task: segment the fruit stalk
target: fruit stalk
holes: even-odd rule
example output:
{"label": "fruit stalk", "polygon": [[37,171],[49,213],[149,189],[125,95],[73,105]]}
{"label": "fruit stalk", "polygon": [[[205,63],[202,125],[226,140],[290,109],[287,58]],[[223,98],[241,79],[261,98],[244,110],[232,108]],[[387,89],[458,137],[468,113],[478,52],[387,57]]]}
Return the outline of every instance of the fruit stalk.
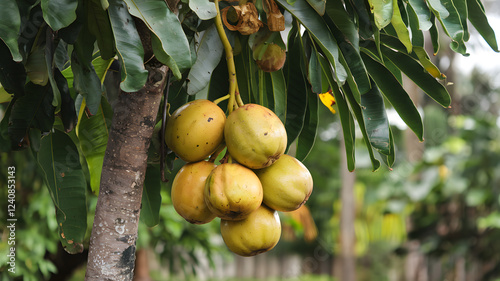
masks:
{"label": "fruit stalk", "polygon": [[237,103],[235,103],[235,94],[237,85],[236,76],[236,72],[232,47],[230,43],[224,30],[223,23],[222,24],[221,14],[219,6],[219,0],[214,1],[216,7],[217,15],[215,18],[215,25],[218,32],[220,38],[224,47],[229,76],[229,95],[230,95],[228,103],[228,113],[231,113],[233,111],[234,107],[238,107]]}

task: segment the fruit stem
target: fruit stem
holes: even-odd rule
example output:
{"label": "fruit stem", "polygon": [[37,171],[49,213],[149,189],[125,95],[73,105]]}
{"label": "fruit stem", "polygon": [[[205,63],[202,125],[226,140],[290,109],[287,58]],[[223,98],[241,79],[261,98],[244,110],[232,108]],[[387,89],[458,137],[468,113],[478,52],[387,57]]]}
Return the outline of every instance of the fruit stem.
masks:
{"label": "fruit stem", "polygon": [[238,107],[240,107],[244,105],[244,103],[241,97],[238,85],[236,85],[236,100]]}
{"label": "fruit stem", "polygon": [[228,94],[224,96],[217,99],[213,101],[216,105],[217,104],[229,98],[230,98],[230,94]]}
{"label": "fruit stem", "polygon": [[230,95],[228,103],[228,115],[234,110],[234,107],[238,108],[238,104],[235,103],[235,94],[237,85],[236,76],[236,72],[232,47],[230,43],[224,30],[223,23],[222,24],[221,14],[219,6],[219,0],[213,0],[216,7],[217,15],[215,18],[215,25],[225,50],[226,58],[229,76],[229,95]]}

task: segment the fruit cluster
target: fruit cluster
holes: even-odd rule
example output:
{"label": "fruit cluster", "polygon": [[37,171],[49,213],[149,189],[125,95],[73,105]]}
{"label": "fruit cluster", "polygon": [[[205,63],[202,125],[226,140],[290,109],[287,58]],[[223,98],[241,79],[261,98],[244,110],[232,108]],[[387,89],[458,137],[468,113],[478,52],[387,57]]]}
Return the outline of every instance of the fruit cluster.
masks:
{"label": "fruit cluster", "polygon": [[[202,224],[210,222],[217,216],[221,219],[221,235],[226,245],[232,252],[244,256],[251,256],[271,250],[279,241],[281,234],[281,227],[278,211],[286,212],[296,210],[306,202],[312,192],[313,180],[307,168],[295,158],[284,153],[287,145],[287,136],[283,123],[270,109],[256,104],[246,104],[232,111],[227,117],[218,105],[208,100],[195,100],[184,105],[174,112],[167,122],[165,136],[166,144],[178,157],[187,162],[176,175],[172,184],[171,197],[175,210],[187,221],[194,224]],[[225,145],[227,150],[224,160],[218,166],[213,161]]]}

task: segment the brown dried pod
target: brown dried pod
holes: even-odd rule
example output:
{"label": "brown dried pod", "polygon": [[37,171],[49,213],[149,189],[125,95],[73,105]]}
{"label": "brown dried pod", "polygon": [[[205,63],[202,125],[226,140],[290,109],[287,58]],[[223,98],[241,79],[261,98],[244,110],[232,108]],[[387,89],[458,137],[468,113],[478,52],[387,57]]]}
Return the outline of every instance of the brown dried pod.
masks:
{"label": "brown dried pod", "polygon": [[[254,4],[250,2],[240,6],[231,6],[227,7],[222,10],[222,19],[225,26],[230,30],[235,31],[239,31],[243,35],[249,35],[254,33],[258,31],[264,24],[258,19],[259,15],[257,10]],[[237,24],[235,25],[231,24],[228,20],[228,11],[233,15],[230,15],[231,18],[237,18]],[[232,21],[236,23],[236,20]]]}

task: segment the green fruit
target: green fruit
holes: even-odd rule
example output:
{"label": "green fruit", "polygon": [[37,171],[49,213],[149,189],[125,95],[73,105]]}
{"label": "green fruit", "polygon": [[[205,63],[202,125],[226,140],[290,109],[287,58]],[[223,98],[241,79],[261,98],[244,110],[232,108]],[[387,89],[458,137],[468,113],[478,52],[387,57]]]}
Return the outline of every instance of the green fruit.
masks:
{"label": "green fruit", "polygon": [[260,69],[266,72],[273,72],[278,70],[283,67],[286,60],[286,50],[282,49],[279,45],[272,43],[267,44],[261,44],[255,49],[254,53],[261,53],[260,58],[256,60],[256,63]]}
{"label": "green fruit", "polygon": [[223,131],[226,118],[225,114],[219,106],[208,100],[200,99],[187,103],[176,110],[169,118],[166,125],[165,140],[167,146],[179,156],[183,160],[187,162],[195,162],[200,161],[206,158],[216,150],[223,140]]}
{"label": "green fruit", "polygon": [[281,226],[278,212],[263,205],[253,212],[244,220],[236,221],[221,220],[221,235],[227,247],[233,252],[242,256],[252,256],[269,251],[278,243],[281,235]]}
{"label": "green fruit", "polygon": [[276,210],[286,212],[296,210],[307,201],[313,189],[313,179],[308,169],[297,159],[289,155],[284,154],[271,166],[255,171],[261,182],[263,187],[264,194],[263,203]]}
{"label": "green fruit", "polygon": [[241,165],[234,163],[226,163],[218,166],[212,171],[206,181],[204,193],[206,203],[211,212],[223,219],[230,220],[242,220],[261,205],[263,196],[262,190],[262,186],[258,178],[253,171]]}
{"label": "green fruit", "polygon": [[224,130],[224,135],[227,148],[231,156],[238,162],[252,169],[260,169],[271,165],[284,153],[287,143],[287,136],[285,128],[282,122],[272,111],[267,108],[257,104],[246,104],[233,111],[227,118]]}
{"label": "green fruit", "polygon": [[208,209],[204,199],[204,191],[206,178],[216,166],[213,162],[201,161],[200,162],[188,163],[181,168],[176,175],[172,183],[171,194],[171,199],[175,210],[187,221],[194,224],[204,224],[213,220],[217,216]]}

